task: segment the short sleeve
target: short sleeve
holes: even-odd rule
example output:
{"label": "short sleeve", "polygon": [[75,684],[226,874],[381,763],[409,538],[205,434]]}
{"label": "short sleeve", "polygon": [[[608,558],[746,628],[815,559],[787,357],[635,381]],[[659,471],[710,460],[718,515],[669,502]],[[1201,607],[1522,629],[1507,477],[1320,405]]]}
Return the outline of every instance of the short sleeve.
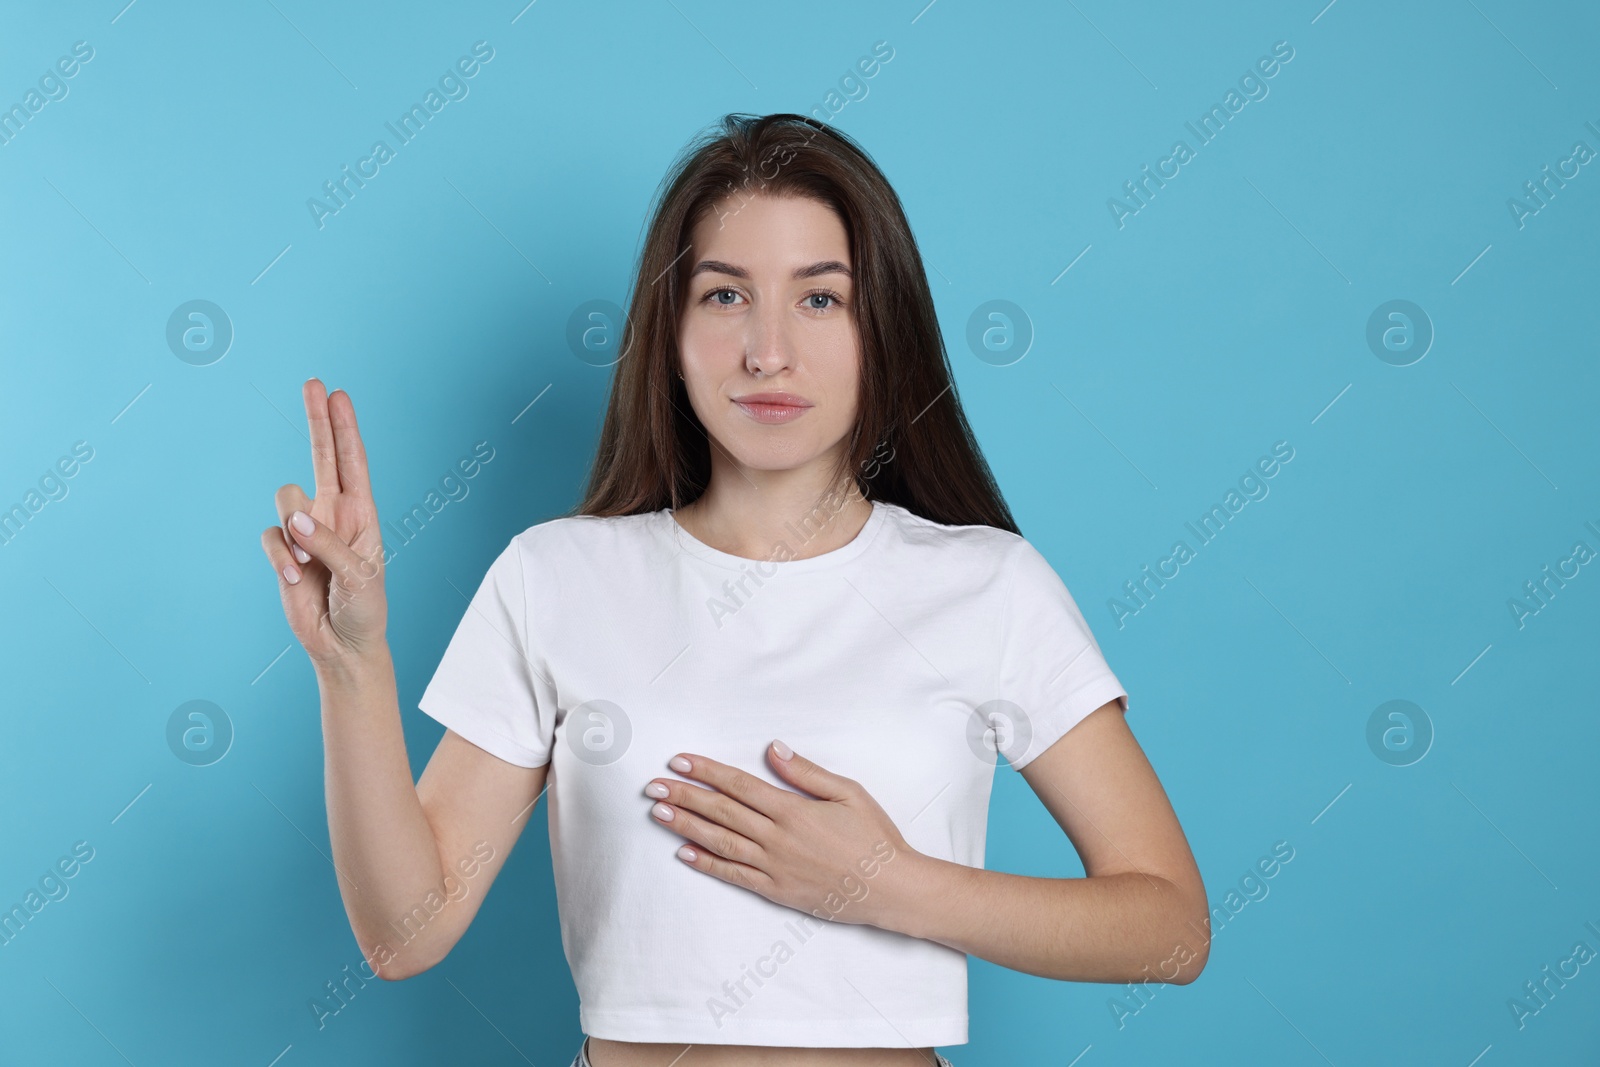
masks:
{"label": "short sleeve", "polygon": [[1017,706],[1005,712],[1017,718],[1009,738],[997,738],[998,747],[1014,769],[1020,770],[1092,712],[1112,700],[1119,699],[1125,713],[1129,704],[1126,691],[1109,667],[1094,636],[1064,583],[1041,553],[1024,539],[1014,547],[1002,615],[998,678],[999,698]]}
{"label": "short sleeve", "polygon": [[418,704],[421,711],[478,747],[514,765],[531,768],[545,765],[549,760],[555,722],[555,695],[545,680],[549,673],[531,657],[523,548],[515,537],[493,562],[471,600]]}

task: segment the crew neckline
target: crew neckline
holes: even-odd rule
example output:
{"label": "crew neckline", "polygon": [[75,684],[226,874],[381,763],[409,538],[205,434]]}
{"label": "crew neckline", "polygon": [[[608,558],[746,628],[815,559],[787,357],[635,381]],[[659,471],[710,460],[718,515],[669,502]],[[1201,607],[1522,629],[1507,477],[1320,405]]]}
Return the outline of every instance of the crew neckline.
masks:
{"label": "crew neckline", "polygon": [[[727,569],[742,570],[764,563],[782,573],[800,573],[833,567],[854,559],[867,549],[887,522],[890,504],[871,499],[872,511],[856,536],[844,545],[819,555],[783,561],[760,559],[740,556],[717,549],[701,541],[678,523],[671,508],[664,508],[656,513],[668,538],[680,549],[699,558]],[[804,539],[797,532],[792,543]]]}

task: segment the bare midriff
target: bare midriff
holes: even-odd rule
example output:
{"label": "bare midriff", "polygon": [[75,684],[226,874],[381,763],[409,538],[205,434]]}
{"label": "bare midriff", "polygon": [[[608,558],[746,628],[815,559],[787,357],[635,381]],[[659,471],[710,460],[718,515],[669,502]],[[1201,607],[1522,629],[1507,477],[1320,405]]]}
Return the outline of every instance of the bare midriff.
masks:
{"label": "bare midriff", "polygon": [[937,1061],[933,1048],[808,1048],[804,1047],[625,1042],[591,1037],[586,1040],[591,1067],[932,1067]]}

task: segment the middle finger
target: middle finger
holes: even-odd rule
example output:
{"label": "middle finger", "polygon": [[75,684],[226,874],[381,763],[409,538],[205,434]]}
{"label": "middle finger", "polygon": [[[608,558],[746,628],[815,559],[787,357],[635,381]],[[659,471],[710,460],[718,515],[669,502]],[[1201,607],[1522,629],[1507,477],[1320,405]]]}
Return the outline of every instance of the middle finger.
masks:
{"label": "middle finger", "polygon": [[[676,811],[689,813],[716,824],[755,842],[764,839],[773,822],[762,814],[751,809],[737,800],[717,791],[690,783],[669,779],[654,779],[645,792],[660,803]],[[676,825],[684,816],[679,814],[667,825]]]}
{"label": "middle finger", "polygon": [[759,868],[763,850],[754,841],[711,819],[705,818],[685,808],[658,801],[651,809],[652,817],[659,823],[722,858]]}

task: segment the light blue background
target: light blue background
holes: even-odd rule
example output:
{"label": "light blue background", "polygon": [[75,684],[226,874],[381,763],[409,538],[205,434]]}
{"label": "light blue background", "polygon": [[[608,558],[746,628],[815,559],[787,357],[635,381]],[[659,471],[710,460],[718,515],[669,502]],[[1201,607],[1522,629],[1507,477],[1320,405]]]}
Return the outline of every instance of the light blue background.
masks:
{"label": "light blue background", "polygon": [[[496,457],[390,566],[391,638],[413,767],[419,772],[442,730],[414,707],[472,590],[509,536],[572,506],[595,442],[609,375],[567,349],[567,316],[586,300],[624,301],[649,198],[677,148],[724,111],[812,111],[879,39],[895,56],[833,120],[872,151],[903,199],[925,255],[965,408],[1023,529],[1067,581],[1131,697],[1130,720],[1180,813],[1215,905],[1280,840],[1295,857],[1221,930],[1198,983],[1163,987],[1119,1027],[1110,986],[1054,982],[971,961],[971,1044],[946,1050],[956,1064],[1590,1064],[1600,1052],[1600,965],[1590,963],[1520,1030],[1506,1002],[1600,927],[1596,701],[1600,566],[1590,564],[1519,630],[1506,603],[1579,540],[1600,551],[1595,296],[1600,163],[1590,163],[1519,229],[1506,202],[1580,140],[1600,151],[1599,15],[1580,3],[1270,4],[970,4],[470,3],[433,7],[257,0],[237,5],[111,0],[87,5],[6,5],[0,37],[0,105],[14,103],[79,39],[95,56],[0,152],[1,505],[10,507],[79,439],[95,456],[0,554],[5,656],[0,902],[9,908],[79,839],[96,855],[0,955],[0,1061],[7,1063],[566,1063],[578,1043],[577,1002],[560,945],[542,804],[470,932],[441,966],[403,984],[370,983],[320,1030],[308,1002],[359,955],[329,865],[316,679],[287,626],[258,539],[282,483],[312,483],[299,386],[311,374],[355,398],[384,515],[412,508],[481,439]],[[319,231],[305,204],[478,39],[496,55],[427,129]],[[1295,459],[1122,629],[1106,604],[1281,439]],[[1120,230],[1106,201],[1157,159],[1278,40],[1295,58]],[[999,768],[987,865],[1037,875],[1081,875],[1072,847],[1016,773]],[[221,705],[237,732],[226,758],[205,768],[176,760],[163,733],[174,707],[196,698]],[[237,333],[225,359],[196,368],[166,347],[168,315],[197,297],[222,305]],[[1366,345],[1367,317],[1392,298],[1419,303],[1437,333],[1425,359],[1392,367]],[[1367,747],[1367,718],[1391,698],[1421,705],[1437,733],[1425,759],[1396,768]],[[992,298],[1023,307],[1035,336],[1025,359],[995,367],[966,346],[968,316]]]}

